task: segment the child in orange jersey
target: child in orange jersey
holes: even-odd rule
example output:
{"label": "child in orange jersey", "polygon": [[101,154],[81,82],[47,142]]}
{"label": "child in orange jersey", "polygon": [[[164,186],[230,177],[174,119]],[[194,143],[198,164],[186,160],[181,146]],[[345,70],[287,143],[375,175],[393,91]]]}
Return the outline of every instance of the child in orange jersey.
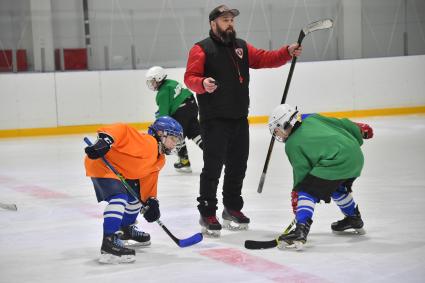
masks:
{"label": "child in orange jersey", "polygon": [[[167,115],[157,119],[149,128],[148,133],[141,133],[137,130],[125,124],[116,124],[103,127],[98,130],[98,139],[94,144],[85,148],[86,156],[85,161],[86,175],[91,177],[95,190],[98,202],[104,201],[109,202],[104,211],[103,233],[104,232],[100,259],[100,263],[112,263],[131,262],[135,261],[135,250],[124,247],[123,240],[132,240],[136,245],[143,246],[150,245],[150,235],[139,230],[134,224],[141,208],[145,206],[143,216],[149,222],[153,222],[159,219],[160,215],[159,204],[157,198],[157,184],[159,171],[163,168],[165,161],[164,155],[174,153],[183,140],[183,131],[181,125],[175,120]],[[135,198],[129,193],[115,174],[105,165],[100,157],[105,157],[126,180],[139,198]]]}

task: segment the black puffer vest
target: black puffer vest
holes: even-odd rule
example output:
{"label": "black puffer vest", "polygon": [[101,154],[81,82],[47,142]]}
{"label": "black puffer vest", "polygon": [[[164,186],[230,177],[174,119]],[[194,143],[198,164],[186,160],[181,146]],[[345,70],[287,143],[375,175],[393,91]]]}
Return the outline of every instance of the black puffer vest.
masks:
{"label": "black puffer vest", "polygon": [[200,120],[203,121],[214,118],[225,118],[236,119],[248,116],[249,100],[249,72],[248,51],[246,42],[240,39],[236,39],[235,43],[227,45],[211,36],[197,43],[203,50],[205,55],[204,77],[213,77],[218,83],[218,88],[212,93],[197,94],[197,98],[199,104]]}

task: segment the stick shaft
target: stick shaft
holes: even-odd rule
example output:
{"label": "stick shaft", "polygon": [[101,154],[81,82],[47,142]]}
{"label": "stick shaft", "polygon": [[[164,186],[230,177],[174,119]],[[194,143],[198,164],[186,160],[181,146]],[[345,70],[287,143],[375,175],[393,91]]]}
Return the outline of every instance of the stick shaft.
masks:
{"label": "stick shaft", "polygon": [[[273,150],[275,139],[272,135],[270,142],[266,158],[265,163],[263,167],[262,175],[260,181],[257,191],[258,193],[262,193],[263,188],[265,179],[267,172],[270,159]],[[280,104],[284,104],[286,101],[287,96],[290,85],[297,60],[297,56],[293,56],[292,60],[289,73],[287,79],[282,97],[281,102]],[[300,47],[303,39],[304,39],[305,35],[303,31],[301,29],[297,43],[298,43]]]}

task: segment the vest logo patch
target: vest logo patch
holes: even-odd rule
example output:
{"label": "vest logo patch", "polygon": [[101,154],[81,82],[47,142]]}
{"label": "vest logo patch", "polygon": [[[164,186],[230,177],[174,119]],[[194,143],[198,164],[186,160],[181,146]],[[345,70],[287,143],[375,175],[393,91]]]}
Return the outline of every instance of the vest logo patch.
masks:
{"label": "vest logo patch", "polygon": [[241,48],[237,48],[236,47],[235,52],[240,59],[244,58],[243,57],[243,49]]}

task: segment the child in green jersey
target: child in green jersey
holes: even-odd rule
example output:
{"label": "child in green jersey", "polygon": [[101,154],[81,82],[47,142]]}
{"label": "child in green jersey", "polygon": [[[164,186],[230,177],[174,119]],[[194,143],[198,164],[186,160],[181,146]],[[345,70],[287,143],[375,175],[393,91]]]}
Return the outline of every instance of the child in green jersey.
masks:
{"label": "child in green jersey", "polygon": [[[195,142],[201,149],[203,148],[202,139],[200,133],[200,127],[198,117],[198,106],[192,92],[185,88],[175,80],[167,79],[167,76],[163,68],[159,66],[154,66],[147,71],[146,76],[146,81],[148,88],[154,91],[157,91],[156,98],[156,103],[159,109],[155,114],[156,118],[164,116],[171,116],[182,125],[185,139],[187,137]],[[186,145],[183,146],[178,153],[179,159],[174,165],[175,169],[180,172],[191,173],[191,168]]]}
{"label": "child in green jersey", "polygon": [[373,138],[373,130],[368,124],[355,123],[348,119],[329,118],[318,114],[313,114],[302,120],[298,110],[287,104],[282,104],[275,109],[269,119],[269,130],[276,140],[285,143],[285,151],[293,170],[292,206],[296,217],[296,228],[287,234],[281,235],[278,239],[279,247],[293,247],[300,249],[306,241],[312,222],[315,204],[323,200],[328,203],[332,199],[346,217],[342,220],[332,223],[331,230],[337,233],[342,233],[346,230],[352,229],[359,234],[364,234],[363,223],[358,207],[354,201],[351,188],[355,179],[360,176],[364,161],[363,154],[360,147],[363,143],[363,139]]}

